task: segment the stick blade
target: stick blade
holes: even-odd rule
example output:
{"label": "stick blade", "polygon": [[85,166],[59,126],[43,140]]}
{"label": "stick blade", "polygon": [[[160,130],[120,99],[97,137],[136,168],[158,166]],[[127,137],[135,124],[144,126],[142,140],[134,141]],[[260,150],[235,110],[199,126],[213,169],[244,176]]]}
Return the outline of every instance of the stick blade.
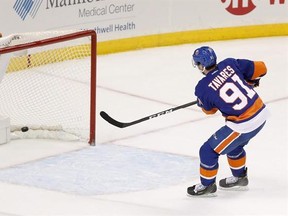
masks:
{"label": "stick blade", "polygon": [[101,117],[109,123],[117,127],[121,128],[125,127],[124,123],[122,123],[118,121],[117,121],[108,115],[106,112],[102,111],[101,110],[100,115]]}

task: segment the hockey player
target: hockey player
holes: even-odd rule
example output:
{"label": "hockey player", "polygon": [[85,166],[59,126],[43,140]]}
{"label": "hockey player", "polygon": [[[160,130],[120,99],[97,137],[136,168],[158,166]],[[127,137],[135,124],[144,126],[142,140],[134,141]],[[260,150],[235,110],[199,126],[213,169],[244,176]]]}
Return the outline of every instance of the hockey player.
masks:
{"label": "hockey player", "polygon": [[267,70],[263,61],[254,61],[243,59],[238,59],[228,58],[218,63],[216,55],[213,49],[207,46],[203,46],[195,50],[192,57],[193,66],[199,69],[205,76],[204,78],[199,81],[195,89],[195,94],[197,98],[198,106],[202,108],[203,112],[207,114],[214,114],[219,110],[225,119],[225,125],[213,134],[201,147],[199,152],[200,158],[200,183],[187,188],[187,193],[192,196],[213,195],[217,190],[216,181],[216,177],[218,169],[218,160],[220,155],[226,155],[233,176],[219,180],[219,187],[225,189],[244,187],[248,185],[247,169],[245,165],[246,155],[244,148],[248,143],[263,127],[267,118],[267,108],[259,96],[253,89],[259,85],[260,78],[266,74]]}

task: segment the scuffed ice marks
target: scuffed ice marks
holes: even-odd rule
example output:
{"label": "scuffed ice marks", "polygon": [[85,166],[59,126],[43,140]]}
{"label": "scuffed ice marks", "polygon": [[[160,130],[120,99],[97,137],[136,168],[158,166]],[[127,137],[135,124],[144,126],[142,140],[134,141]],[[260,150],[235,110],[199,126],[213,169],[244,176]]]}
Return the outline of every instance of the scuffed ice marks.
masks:
{"label": "scuffed ice marks", "polygon": [[198,173],[198,160],[194,158],[178,155],[135,148],[113,145],[98,145],[98,146],[63,154],[1,170],[0,171],[0,181],[46,189],[50,190],[83,195],[96,195],[137,191],[153,189],[178,184],[182,182],[192,180]]}

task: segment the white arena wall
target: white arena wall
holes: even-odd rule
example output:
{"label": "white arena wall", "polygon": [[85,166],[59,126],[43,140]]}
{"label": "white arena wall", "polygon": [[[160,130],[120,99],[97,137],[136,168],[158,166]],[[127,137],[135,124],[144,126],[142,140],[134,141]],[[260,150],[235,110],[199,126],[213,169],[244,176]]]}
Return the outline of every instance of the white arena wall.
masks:
{"label": "white arena wall", "polygon": [[208,41],[258,37],[288,35],[288,0],[1,0],[0,7],[0,31],[4,35],[21,32],[42,31],[60,29],[94,29],[98,34],[98,53],[100,54],[116,52],[151,47]]}

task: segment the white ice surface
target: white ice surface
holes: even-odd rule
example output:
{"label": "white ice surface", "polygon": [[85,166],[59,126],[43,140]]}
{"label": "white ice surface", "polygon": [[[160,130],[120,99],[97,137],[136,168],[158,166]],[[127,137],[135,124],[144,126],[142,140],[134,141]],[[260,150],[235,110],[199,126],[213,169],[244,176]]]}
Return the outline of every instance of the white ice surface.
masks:
{"label": "white ice surface", "polygon": [[[287,167],[288,97],[287,78],[288,56],[288,37],[274,37],[243,40],[237,40],[147,49],[98,57],[98,65],[97,112],[104,110],[119,121],[131,121],[194,100],[194,87],[202,75],[191,66],[191,53],[197,47],[205,44],[214,48],[220,60],[227,57],[244,58],[266,61],[269,73],[261,80],[261,84],[257,91],[266,103],[271,113],[271,117],[261,133],[246,147],[248,172],[250,182],[248,191],[217,191],[217,198],[192,198],[186,196],[186,187],[199,182],[197,174],[198,151],[203,142],[224,123],[223,118],[218,114],[209,117],[204,115],[197,107],[191,107],[123,129],[113,127],[97,116],[97,147],[88,147],[86,143],[76,142],[65,142],[49,140],[15,140],[0,147],[0,215],[16,216],[33,215],[170,215],[288,215],[287,200]],[[134,178],[135,182],[128,178],[118,184],[112,180],[108,187],[116,193],[95,193],[96,189],[101,190],[106,178],[133,174],[138,167],[146,172],[138,172],[140,178]],[[230,175],[226,158],[221,156],[218,179]],[[90,181],[76,182],[77,172],[90,179],[99,176],[89,192]],[[147,182],[155,180],[155,169],[161,186],[149,188]],[[60,166],[61,172],[56,174],[62,179],[57,182],[53,166]],[[180,171],[179,161],[186,169],[178,177],[176,173]],[[61,183],[63,187],[69,185],[70,191],[59,189]],[[130,189],[137,184],[143,187],[134,191]],[[157,162],[159,170],[150,162],[151,158]],[[92,148],[97,158],[85,153],[90,152]],[[82,194],[80,186],[91,194]],[[191,158],[191,177],[189,172],[189,158]],[[35,169],[38,176],[42,181],[35,179]],[[165,163],[169,172],[165,174]],[[49,184],[49,178],[53,179],[53,183]],[[121,187],[126,190],[116,192]],[[174,161],[176,167],[171,167]],[[130,159],[135,154],[136,158]],[[81,158],[81,152],[85,152]],[[73,160],[75,155],[75,165]]]}

